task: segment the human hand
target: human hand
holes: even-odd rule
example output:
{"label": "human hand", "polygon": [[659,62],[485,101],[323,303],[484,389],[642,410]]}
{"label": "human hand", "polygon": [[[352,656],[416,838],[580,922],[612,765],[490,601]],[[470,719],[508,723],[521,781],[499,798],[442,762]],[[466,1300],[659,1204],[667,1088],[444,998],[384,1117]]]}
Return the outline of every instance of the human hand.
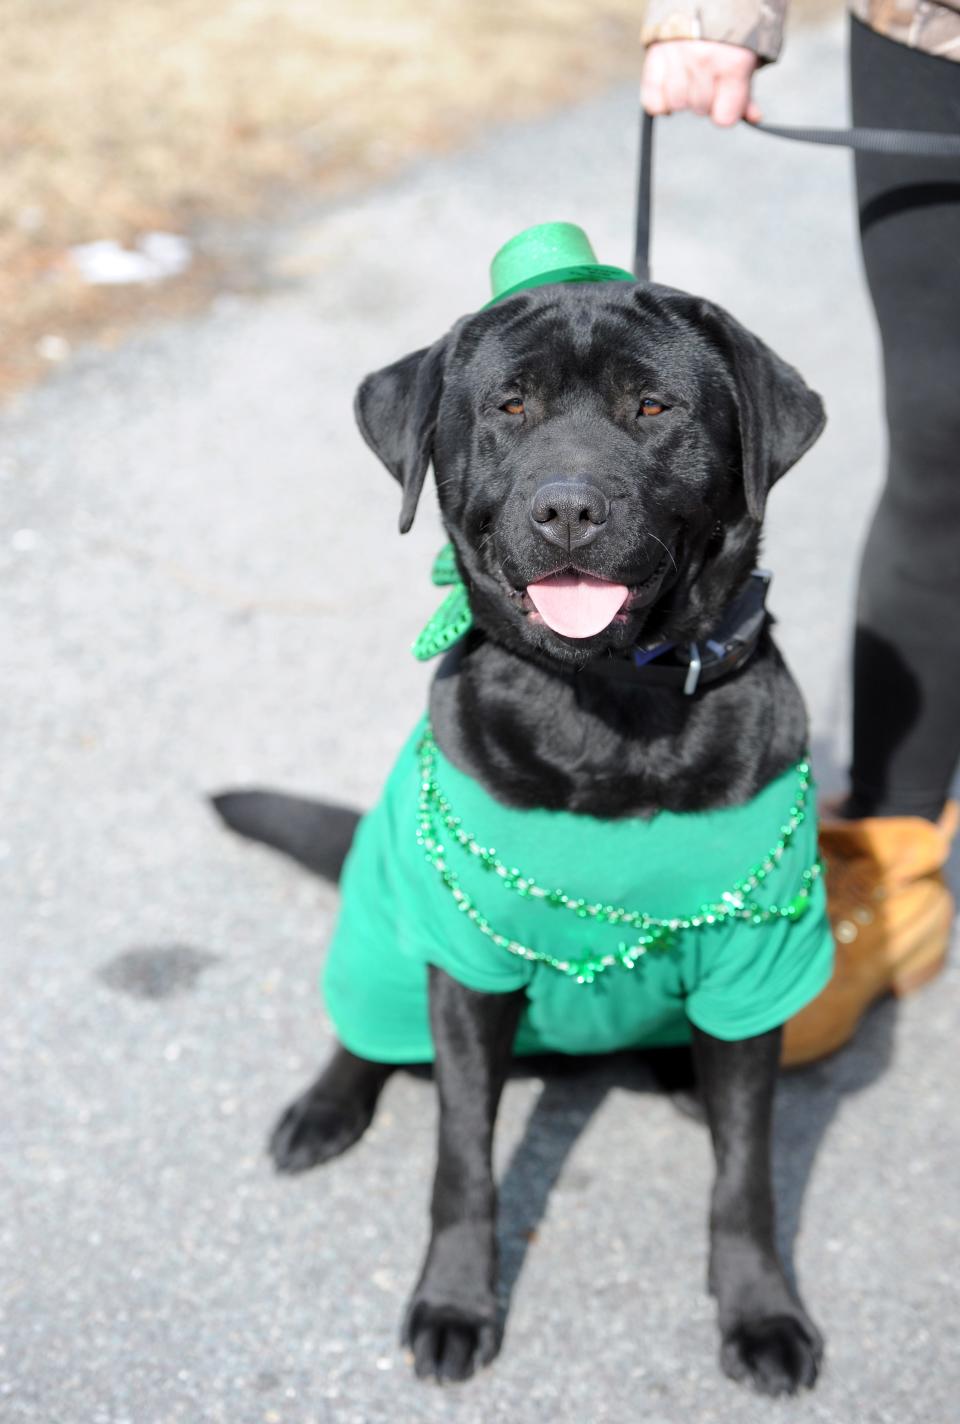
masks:
{"label": "human hand", "polygon": [[647,49],[643,65],[641,83],[643,106],[650,115],[662,115],[689,108],[699,115],[709,115],[719,126],[730,126],[745,118],[752,122],[760,121],[761,114],[751,95],[751,82],[759,58],[751,49],[727,43],[686,39],[656,41]]}

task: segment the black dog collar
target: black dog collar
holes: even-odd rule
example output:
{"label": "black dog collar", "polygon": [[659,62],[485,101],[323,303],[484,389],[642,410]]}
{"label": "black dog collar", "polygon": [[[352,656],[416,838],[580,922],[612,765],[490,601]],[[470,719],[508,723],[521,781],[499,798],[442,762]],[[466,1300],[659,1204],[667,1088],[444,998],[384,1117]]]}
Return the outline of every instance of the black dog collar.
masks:
{"label": "black dog collar", "polygon": [[622,686],[642,686],[660,685],[680,687],[685,695],[691,696],[701,687],[717,681],[742,667],[754,653],[770,616],[765,605],[766,595],[772,576],[768,570],[756,569],[751,575],[742,591],[726,610],[718,626],[705,641],[683,644],[665,643],[649,650],[635,649],[626,656],[597,658],[586,665],[584,671]]}

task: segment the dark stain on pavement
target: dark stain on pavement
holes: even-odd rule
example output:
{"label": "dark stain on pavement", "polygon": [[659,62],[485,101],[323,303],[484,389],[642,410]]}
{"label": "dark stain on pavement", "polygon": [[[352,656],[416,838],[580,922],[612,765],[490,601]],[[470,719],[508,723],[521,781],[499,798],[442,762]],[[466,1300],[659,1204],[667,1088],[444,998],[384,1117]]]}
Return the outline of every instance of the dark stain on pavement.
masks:
{"label": "dark stain on pavement", "polygon": [[110,988],[140,999],[159,1000],[190,992],[195,987],[201,973],[220,959],[218,955],[181,944],[149,947],[135,947],[120,953],[104,964],[97,972],[97,977]]}

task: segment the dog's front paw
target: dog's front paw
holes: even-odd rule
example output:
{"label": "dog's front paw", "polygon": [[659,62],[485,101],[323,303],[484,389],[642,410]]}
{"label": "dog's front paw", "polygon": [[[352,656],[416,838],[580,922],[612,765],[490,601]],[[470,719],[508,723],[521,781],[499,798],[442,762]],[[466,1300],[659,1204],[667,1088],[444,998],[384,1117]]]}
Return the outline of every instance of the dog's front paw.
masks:
{"label": "dog's front paw", "polygon": [[490,1363],[496,1354],[499,1346],[497,1327],[493,1321],[474,1314],[460,1306],[445,1306],[415,1300],[409,1308],[402,1334],[402,1342],[411,1352],[416,1376],[421,1379],[433,1379],[440,1383],[461,1382],[471,1377],[476,1370]]}
{"label": "dog's front paw", "polygon": [[287,1174],[299,1173],[336,1157],[360,1139],[372,1120],[374,1105],[360,1101],[346,1102],[318,1095],[311,1089],[287,1107],[270,1135],[268,1150],[278,1171]]}
{"label": "dog's front paw", "polygon": [[750,1383],[758,1392],[773,1396],[797,1393],[800,1388],[812,1388],[817,1378],[823,1353],[822,1339],[811,1322],[803,1322],[790,1315],[773,1315],[739,1323],[725,1334],[721,1346],[721,1364],[725,1373],[734,1380]]}

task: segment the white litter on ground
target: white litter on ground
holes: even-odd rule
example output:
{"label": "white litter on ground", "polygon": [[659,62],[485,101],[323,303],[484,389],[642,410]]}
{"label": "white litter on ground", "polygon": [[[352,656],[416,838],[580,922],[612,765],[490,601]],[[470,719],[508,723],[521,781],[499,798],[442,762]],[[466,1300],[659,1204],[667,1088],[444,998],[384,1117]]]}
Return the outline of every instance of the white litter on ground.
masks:
{"label": "white litter on ground", "polygon": [[115,285],[158,282],[180,274],[190,266],[193,254],[190,242],[180,235],[158,231],[148,233],[137,239],[134,248],[125,248],[111,238],[73,246],[68,250],[71,261],[83,279],[91,285]]}
{"label": "white litter on ground", "polygon": [[70,344],[63,336],[53,333],[42,336],[36,343],[37,354],[43,359],[52,363],[57,363],[67,359],[70,353]]}

